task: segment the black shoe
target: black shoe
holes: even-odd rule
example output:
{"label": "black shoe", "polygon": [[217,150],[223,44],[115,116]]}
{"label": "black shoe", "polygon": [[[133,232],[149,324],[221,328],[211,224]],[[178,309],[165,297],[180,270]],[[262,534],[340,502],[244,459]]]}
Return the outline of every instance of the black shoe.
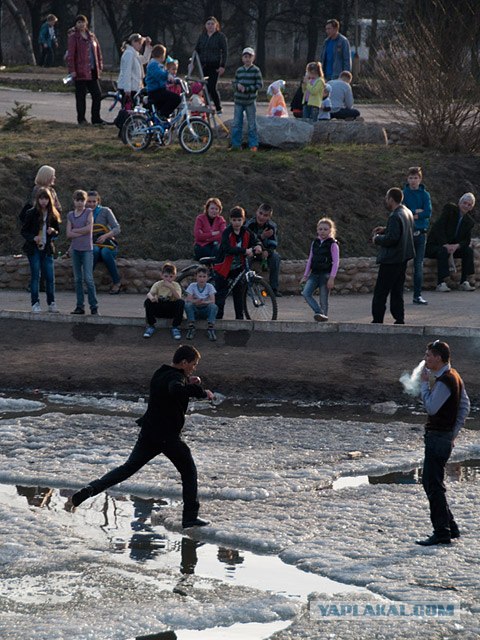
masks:
{"label": "black shoe", "polygon": [[80,307],[76,307],[71,313],[71,314],[78,315],[84,315],[85,313],[85,312],[84,308]]}
{"label": "black shoe", "polygon": [[277,298],[283,297],[282,293],[278,290],[274,290],[274,293]]}
{"label": "black shoe", "polygon": [[91,486],[88,486],[83,488],[79,491],[72,495],[71,500],[72,504],[77,507],[81,504],[87,499],[93,496],[93,490]]}
{"label": "black shoe", "polygon": [[98,310],[98,308],[97,307],[93,307],[92,309],[91,307],[91,315],[99,315]]}
{"label": "black shoe", "polygon": [[210,523],[197,517],[190,520],[182,521],[182,528],[199,527],[208,526]]}
{"label": "black shoe", "polygon": [[419,540],[415,541],[417,545],[426,546],[431,546],[441,544],[450,544],[452,539],[445,537],[441,537],[434,533],[428,538],[424,540]]}
{"label": "black shoe", "polygon": [[456,539],[460,538],[461,534],[459,530],[458,525],[455,523],[451,523],[450,526],[451,535],[451,539]]}

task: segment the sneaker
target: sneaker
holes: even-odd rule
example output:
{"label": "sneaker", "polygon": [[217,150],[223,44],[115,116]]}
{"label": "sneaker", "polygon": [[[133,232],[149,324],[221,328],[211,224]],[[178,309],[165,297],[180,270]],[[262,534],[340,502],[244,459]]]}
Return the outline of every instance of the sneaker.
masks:
{"label": "sneaker", "polygon": [[148,338],[152,337],[155,331],[155,327],[151,326],[147,326],[145,329],[143,336],[143,338]]}
{"label": "sneaker", "polygon": [[460,290],[465,291],[473,291],[475,290],[475,286],[472,286],[468,281],[464,281],[460,286]]}
{"label": "sneaker", "polygon": [[445,282],[441,282],[443,283],[438,284],[436,288],[436,291],[439,292],[448,292],[452,290],[449,288]]}
{"label": "sneaker", "polygon": [[71,500],[73,506],[77,507],[87,499],[93,496],[93,488],[89,485],[72,495]]}
{"label": "sneaker", "polygon": [[181,332],[178,328],[174,327],[171,329],[171,333],[174,340],[180,340],[181,338]]}
{"label": "sneaker", "polygon": [[217,339],[216,333],[214,328],[208,328],[207,333],[208,339],[211,341],[216,341]]}
{"label": "sneaker", "polygon": [[97,307],[93,307],[92,309],[91,307],[91,315],[99,315],[98,310],[98,308]]}
{"label": "sneaker", "polygon": [[76,307],[71,313],[71,314],[76,315],[84,315],[85,313],[85,311],[83,307]]}
{"label": "sneaker", "polygon": [[192,340],[194,337],[196,332],[195,327],[189,327],[186,334],[186,339],[188,340]]}
{"label": "sneaker", "polygon": [[424,305],[428,305],[428,303],[422,296],[418,296],[413,298],[413,303],[416,304]]}
{"label": "sneaker", "polygon": [[48,311],[51,313],[55,313],[55,314],[59,313],[59,311],[55,302],[53,302],[48,305]]}
{"label": "sneaker", "polygon": [[36,303],[32,305],[32,313],[37,314],[41,313],[41,307],[39,302],[36,302]]}
{"label": "sneaker", "polygon": [[314,314],[314,320],[318,322],[324,322],[328,320],[328,316],[325,315],[320,313],[316,313],[318,314]]}

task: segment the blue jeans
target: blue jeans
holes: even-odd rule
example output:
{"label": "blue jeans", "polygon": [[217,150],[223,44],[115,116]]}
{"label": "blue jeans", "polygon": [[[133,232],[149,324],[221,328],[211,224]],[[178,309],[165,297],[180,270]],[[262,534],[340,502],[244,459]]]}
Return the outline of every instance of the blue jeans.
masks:
{"label": "blue jeans", "polygon": [[193,322],[197,319],[207,319],[208,323],[214,325],[216,320],[218,309],[217,305],[215,303],[211,303],[204,305],[199,306],[194,304],[191,302],[185,302],[185,310],[188,321]]}
{"label": "blue jeans", "polygon": [[[319,274],[310,274],[302,292],[304,298],[315,314],[322,314],[328,317],[328,298],[329,294],[327,286],[327,282],[330,275],[330,271],[326,271]],[[318,288],[319,290],[319,305],[313,297],[313,292]]]}
{"label": "blue jeans", "polygon": [[305,119],[309,119],[315,121],[319,120],[318,119],[319,111],[319,107],[311,106],[307,104],[304,104],[303,107],[302,113],[302,117]]}
{"label": "blue jeans", "polygon": [[415,256],[413,262],[413,279],[414,291],[413,295],[416,299],[421,296],[423,281],[423,263],[425,254],[425,250],[427,234],[421,233],[418,235],[414,235],[414,240]]}
{"label": "blue jeans", "polygon": [[256,122],[256,102],[248,105],[234,104],[234,118],[231,137],[231,144],[233,148],[240,148],[242,143],[243,133],[243,114],[246,113],[248,128],[248,144],[250,148],[257,147],[259,143]]}
{"label": "blue jeans", "polygon": [[93,276],[93,251],[84,251],[72,250],[72,263],[74,275],[77,303],[77,307],[84,308],[84,298],[83,279],[87,287],[88,302],[91,309],[96,309],[98,305],[96,297],[96,291]]}
{"label": "blue jeans", "polygon": [[[269,272],[269,283],[273,290],[277,292],[279,285],[279,278],[281,259],[280,255],[276,251],[272,251],[267,258],[267,264]],[[259,263],[258,262],[262,258],[256,258],[255,262]]]}
{"label": "blue jeans", "polygon": [[200,258],[204,257],[208,257],[217,256],[219,248],[219,242],[213,242],[203,246],[196,244],[194,246],[194,255],[196,260],[200,260]]}
{"label": "blue jeans", "polygon": [[118,253],[118,249],[111,249],[94,245],[93,250],[93,271],[99,261],[102,261],[105,265],[109,273],[113,283],[115,285],[119,284],[121,280],[116,265],[116,257]]}
{"label": "blue jeans", "polygon": [[45,250],[40,251],[35,247],[35,253],[28,257],[31,274],[30,286],[31,296],[31,302],[32,306],[39,301],[39,282],[41,274],[45,280],[46,295],[47,299],[47,304],[54,302],[55,294],[54,271],[54,261],[52,255],[47,255]]}

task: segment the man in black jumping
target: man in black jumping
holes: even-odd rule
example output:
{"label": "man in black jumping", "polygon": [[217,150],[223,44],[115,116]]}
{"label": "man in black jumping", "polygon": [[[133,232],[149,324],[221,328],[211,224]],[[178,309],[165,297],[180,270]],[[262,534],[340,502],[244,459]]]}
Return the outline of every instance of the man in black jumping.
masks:
{"label": "man in black jumping", "polygon": [[154,373],[150,385],[150,392],[147,412],[136,422],[142,427],[137,441],[127,461],[99,479],[93,481],[73,495],[71,499],[73,505],[77,507],[88,498],[92,497],[130,477],[156,456],[162,453],[172,462],[181,475],[183,491],[183,509],[182,524],[184,528],[209,525],[208,522],[198,518],[199,506],[197,491],[197,470],[189,446],[180,438],[190,397],[213,399],[214,395],[210,390],[204,390],[200,385],[200,378],[192,375],[200,359],[200,354],[193,346],[181,346],[175,351],[171,365],[163,365]]}

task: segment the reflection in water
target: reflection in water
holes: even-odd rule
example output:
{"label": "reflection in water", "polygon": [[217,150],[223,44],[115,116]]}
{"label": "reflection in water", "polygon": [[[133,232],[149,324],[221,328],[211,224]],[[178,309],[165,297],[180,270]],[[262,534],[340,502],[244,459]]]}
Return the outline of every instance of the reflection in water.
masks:
{"label": "reflection in water", "polygon": [[177,634],[173,631],[166,631],[164,632],[158,633],[151,635],[147,635],[137,636],[134,640],[177,640]]}

